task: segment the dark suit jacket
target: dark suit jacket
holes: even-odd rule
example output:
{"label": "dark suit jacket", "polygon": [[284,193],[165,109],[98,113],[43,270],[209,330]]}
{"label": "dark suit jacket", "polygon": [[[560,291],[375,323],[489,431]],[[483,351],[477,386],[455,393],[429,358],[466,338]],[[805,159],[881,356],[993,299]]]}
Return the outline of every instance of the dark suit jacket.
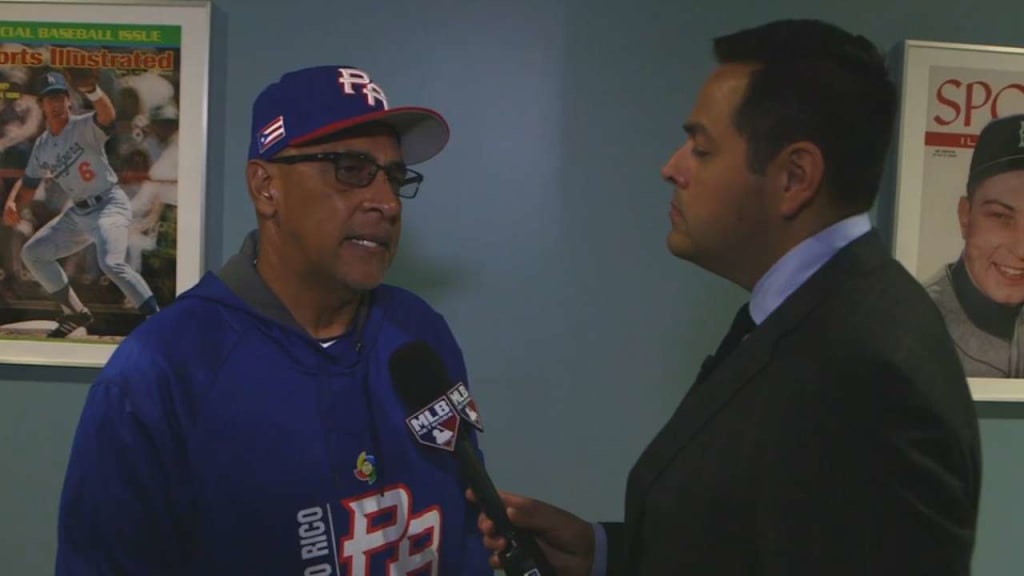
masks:
{"label": "dark suit jacket", "polygon": [[978,425],[967,383],[942,318],[920,284],[890,256],[874,230],[844,248],[771,314],[707,379],[693,386],[669,421],[644,451],[628,477],[625,524],[607,524],[610,575],[944,576],[969,574],[978,506],[981,464]]}

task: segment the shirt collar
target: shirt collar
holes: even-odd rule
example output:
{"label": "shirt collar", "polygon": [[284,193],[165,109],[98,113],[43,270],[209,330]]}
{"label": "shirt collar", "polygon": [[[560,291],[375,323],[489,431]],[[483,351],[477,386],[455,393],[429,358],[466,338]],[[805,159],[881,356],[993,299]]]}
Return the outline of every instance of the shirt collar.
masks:
{"label": "shirt collar", "polygon": [[871,222],[867,213],[859,213],[836,223],[806,239],[789,251],[772,266],[755,285],[750,302],[750,312],[755,323],[760,324],[816,271],[845,246],[871,229]]}

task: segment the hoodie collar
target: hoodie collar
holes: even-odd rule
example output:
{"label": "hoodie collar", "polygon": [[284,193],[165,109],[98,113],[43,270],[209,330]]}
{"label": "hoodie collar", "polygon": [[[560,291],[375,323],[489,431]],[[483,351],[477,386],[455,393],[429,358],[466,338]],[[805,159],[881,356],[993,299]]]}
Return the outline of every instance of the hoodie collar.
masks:
{"label": "hoodie collar", "polygon": [[258,230],[253,230],[247,234],[239,251],[228,260],[223,267],[214,273],[238,298],[258,314],[280,325],[302,334],[321,349],[329,351],[331,355],[341,357],[343,364],[357,363],[365,349],[373,346],[382,319],[381,314],[373,304],[377,290],[373,290],[365,297],[353,320],[352,330],[348,330],[326,349],[301,326],[284,304],[274,293],[259,274],[255,264],[258,252]]}
{"label": "hoodie collar", "polygon": [[242,301],[261,314],[281,324],[305,333],[305,329],[301,327],[283,303],[273,292],[258,273],[255,263],[258,252],[258,230],[252,230],[247,235],[238,253],[234,254],[216,274]]}

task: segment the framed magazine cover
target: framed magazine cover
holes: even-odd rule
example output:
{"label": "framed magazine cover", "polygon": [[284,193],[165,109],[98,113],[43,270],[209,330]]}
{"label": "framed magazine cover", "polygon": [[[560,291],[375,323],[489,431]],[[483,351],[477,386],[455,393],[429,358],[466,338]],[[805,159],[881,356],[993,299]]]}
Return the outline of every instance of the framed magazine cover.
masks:
{"label": "framed magazine cover", "polygon": [[199,280],[203,270],[204,217],[211,5],[205,1],[86,1],[0,0],[0,189],[4,218],[0,230],[0,363],[102,367],[122,339],[156,308],[164,307]]}
{"label": "framed magazine cover", "polygon": [[[901,89],[900,114],[894,148],[894,188],[891,224],[892,245],[895,257],[925,285],[942,310],[962,356],[970,354],[954,326],[967,326],[941,303],[942,275],[953,278],[953,265],[963,256],[967,258],[958,210],[960,199],[966,195],[966,185],[973,152],[980,132],[993,119],[1024,113],[1024,48],[930,42],[907,40],[894,48],[889,55]],[[964,360],[972,395],[976,401],[1024,401],[1024,378],[1013,373],[1024,358],[1016,359],[1016,351],[1006,354],[1006,376],[980,373],[988,367],[968,368],[968,360]],[[1000,352],[994,366],[1004,361]],[[1022,124],[1021,141],[1024,146],[1024,128]],[[946,290],[946,298],[956,290]],[[961,271],[970,269],[969,265],[960,267]],[[984,350],[1003,350],[993,346]]]}

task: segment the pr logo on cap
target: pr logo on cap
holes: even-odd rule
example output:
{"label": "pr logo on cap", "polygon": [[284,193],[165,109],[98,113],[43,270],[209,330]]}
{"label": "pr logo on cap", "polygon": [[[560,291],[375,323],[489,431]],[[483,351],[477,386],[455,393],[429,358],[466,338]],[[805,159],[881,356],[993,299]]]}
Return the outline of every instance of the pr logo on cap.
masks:
{"label": "pr logo on cap", "polygon": [[366,97],[367,105],[375,108],[388,109],[388,104],[386,96],[380,87],[376,84],[371,82],[367,73],[357,68],[347,68],[343,67],[338,69],[338,82],[342,87],[345,94],[350,95],[357,94],[353,86],[358,85],[362,86],[362,92]]}

